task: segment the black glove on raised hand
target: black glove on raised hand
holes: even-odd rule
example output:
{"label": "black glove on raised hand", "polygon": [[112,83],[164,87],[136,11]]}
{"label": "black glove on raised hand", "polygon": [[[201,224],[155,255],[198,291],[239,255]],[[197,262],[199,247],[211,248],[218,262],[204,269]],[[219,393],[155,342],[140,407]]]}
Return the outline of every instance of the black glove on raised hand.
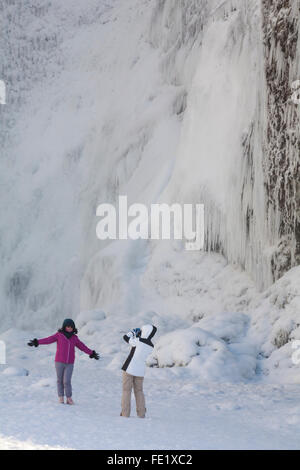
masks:
{"label": "black glove on raised hand", "polygon": [[29,346],[33,346],[38,347],[39,344],[37,338],[33,338],[35,339],[31,340],[27,343]]}
{"label": "black glove on raised hand", "polygon": [[88,356],[91,358],[96,358],[94,359],[99,360],[99,355],[100,354],[96,353],[97,352],[93,350],[91,354]]}

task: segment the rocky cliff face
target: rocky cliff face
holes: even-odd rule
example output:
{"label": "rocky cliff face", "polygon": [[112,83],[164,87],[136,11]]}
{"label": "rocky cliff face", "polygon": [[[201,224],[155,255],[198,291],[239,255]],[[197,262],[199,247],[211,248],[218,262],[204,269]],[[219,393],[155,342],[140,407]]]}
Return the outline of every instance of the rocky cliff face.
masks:
{"label": "rocky cliff face", "polygon": [[299,32],[300,2],[287,0],[275,2],[264,0],[262,4],[264,44],[265,71],[267,92],[267,118],[263,165],[264,171],[264,182],[266,194],[266,215],[270,239],[274,241],[275,247],[271,260],[272,274],[274,281],[291,267],[300,264],[300,122],[299,103],[294,103],[291,97],[293,91],[292,85],[299,77],[300,67]]}

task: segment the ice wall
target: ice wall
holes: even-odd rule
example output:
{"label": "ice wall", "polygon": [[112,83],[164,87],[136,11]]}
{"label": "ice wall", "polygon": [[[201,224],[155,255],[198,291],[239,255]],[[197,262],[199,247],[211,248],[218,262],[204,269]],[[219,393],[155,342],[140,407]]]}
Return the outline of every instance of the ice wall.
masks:
{"label": "ice wall", "polygon": [[7,84],[8,104],[0,107],[1,170],[0,278],[1,328],[48,322],[54,326],[66,315],[76,317],[80,309],[104,308],[111,312],[138,308],[139,273],[147,268],[147,257],[152,255],[148,244],[134,245],[125,241],[108,243],[98,242],[95,235],[97,205],[102,202],[116,203],[119,194],[128,194],[128,202],[204,202],[206,207],[206,249],[221,252],[230,262],[238,264],[250,274],[261,290],[299,261],[299,107],[290,101],[290,83],[299,77],[299,1],[262,2],[258,0],[119,0],[79,2],[75,0],[0,0],[2,34],[1,39],[0,76]]}
{"label": "ice wall", "polygon": [[84,181],[84,171],[89,162],[83,161],[87,151],[87,145],[93,142],[97,120],[101,120],[101,112],[105,112],[105,104],[98,101],[99,70],[103,65],[97,56],[97,41],[101,40],[97,34],[100,29],[105,36],[105,24],[109,23],[111,5],[93,0],[85,4],[69,0],[65,2],[55,1],[1,0],[0,5],[1,16],[0,57],[0,73],[7,86],[7,104],[0,107],[1,124],[0,128],[1,148],[0,170],[1,176],[0,194],[1,208],[0,241],[1,271],[0,276],[1,330],[12,326],[30,327],[34,324],[56,326],[66,314],[72,316],[78,313],[80,302],[81,254],[80,250],[83,228],[80,216],[80,196]]}
{"label": "ice wall", "polygon": [[188,202],[204,202],[206,207],[206,249],[223,253],[229,261],[241,265],[252,277],[260,289],[267,287],[291,267],[299,263],[299,107],[290,101],[291,84],[299,74],[299,49],[298,45],[299,13],[299,2],[263,2],[252,0],[247,1],[199,2],[173,2],[167,0],[158,4],[153,31],[154,43],[159,44],[159,35],[164,31],[161,48],[169,52],[162,69],[166,77],[172,77],[185,87],[187,95],[187,103],[176,160],[175,168],[163,198]]}
{"label": "ice wall", "polygon": [[[163,82],[159,68],[159,51],[149,43],[148,30],[155,2],[130,0],[86,1],[2,0],[0,4],[2,26],[5,33],[1,35],[1,77],[7,84],[7,105],[1,108],[1,197],[0,254],[3,266],[0,274],[1,330],[13,325],[24,327],[50,325],[54,327],[66,316],[77,316],[81,308],[90,308],[99,304],[111,311],[111,303],[135,295],[128,287],[130,272],[143,254],[132,256],[130,243],[121,249],[116,245],[114,253],[107,257],[99,253],[106,244],[96,239],[96,208],[100,202],[116,202],[119,194],[128,194],[128,203],[139,201],[148,203],[155,199],[165,186],[171,174],[180,122],[181,87]],[[124,251],[124,264],[118,265]]]}

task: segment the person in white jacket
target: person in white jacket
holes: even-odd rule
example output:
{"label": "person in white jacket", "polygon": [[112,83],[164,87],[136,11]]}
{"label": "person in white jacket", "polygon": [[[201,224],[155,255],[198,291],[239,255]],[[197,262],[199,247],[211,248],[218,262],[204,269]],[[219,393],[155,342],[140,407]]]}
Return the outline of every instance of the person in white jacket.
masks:
{"label": "person in white jacket", "polygon": [[145,417],[146,410],[145,403],[145,398],[143,390],[143,384],[146,367],[146,359],[152,351],[153,346],[152,339],[158,329],[155,326],[148,324],[141,327],[141,329],[137,328],[128,332],[123,338],[128,343],[132,346],[131,350],[125,362],[122,367],[123,373],[122,381],[123,385],[122,399],[121,403],[122,409],[120,416],[129,417],[131,408],[131,399],[132,387],[134,390],[137,415],[141,418]]}

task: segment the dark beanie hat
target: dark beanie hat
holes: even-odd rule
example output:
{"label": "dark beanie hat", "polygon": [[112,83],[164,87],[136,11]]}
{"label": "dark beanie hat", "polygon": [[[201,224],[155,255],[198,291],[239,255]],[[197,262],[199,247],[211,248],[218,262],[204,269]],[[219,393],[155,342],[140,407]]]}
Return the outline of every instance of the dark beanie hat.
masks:
{"label": "dark beanie hat", "polygon": [[69,326],[73,328],[75,331],[75,324],[73,320],[71,319],[65,319],[63,323],[62,329],[64,330],[67,326]]}

